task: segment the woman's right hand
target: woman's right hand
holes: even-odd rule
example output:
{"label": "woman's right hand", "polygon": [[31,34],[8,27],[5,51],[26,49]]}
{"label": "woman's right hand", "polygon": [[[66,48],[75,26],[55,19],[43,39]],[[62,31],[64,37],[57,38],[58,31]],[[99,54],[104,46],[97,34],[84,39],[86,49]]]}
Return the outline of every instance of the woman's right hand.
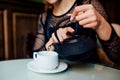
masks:
{"label": "woman's right hand", "polygon": [[[64,28],[60,28],[57,30],[57,34],[60,41],[61,42],[62,42],[66,39],[70,38],[71,36],[66,34],[69,32],[70,33],[74,32],[74,29],[70,27],[66,27]],[[58,43],[58,40],[56,38],[54,33],[52,33],[52,35],[48,42],[46,44],[46,49],[48,49],[49,45],[51,45],[53,43]]]}

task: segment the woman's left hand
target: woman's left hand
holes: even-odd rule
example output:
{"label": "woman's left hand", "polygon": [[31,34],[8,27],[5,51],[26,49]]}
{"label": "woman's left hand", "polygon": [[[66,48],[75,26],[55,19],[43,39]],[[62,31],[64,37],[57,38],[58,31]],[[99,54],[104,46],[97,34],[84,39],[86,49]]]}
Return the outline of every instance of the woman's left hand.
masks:
{"label": "woman's left hand", "polygon": [[91,28],[95,30],[100,39],[105,40],[109,40],[109,39],[111,35],[112,29],[110,25],[105,19],[104,17],[100,15],[96,9],[94,8],[92,4],[84,4],[86,5],[81,5],[74,8],[76,9],[74,9],[72,14],[71,15],[70,21],[71,19],[71,21],[74,20],[78,21],[80,25],[81,25],[85,28]]}
{"label": "woman's left hand", "polygon": [[74,20],[78,21],[80,25],[81,25],[85,28],[89,28],[96,29],[99,25],[101,21],[101,17],[102,17],[95,9],[91,4],[84,4],[86,5],[77,6],[74,10],[71,16],[71,19],[69,20]]}

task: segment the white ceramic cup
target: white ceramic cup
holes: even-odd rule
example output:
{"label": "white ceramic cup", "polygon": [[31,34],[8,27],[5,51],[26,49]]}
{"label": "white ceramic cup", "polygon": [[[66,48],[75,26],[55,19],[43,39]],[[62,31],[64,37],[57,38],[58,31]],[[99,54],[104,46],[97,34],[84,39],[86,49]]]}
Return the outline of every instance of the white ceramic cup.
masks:
{"label": "white ceramic cup", "polygon": [[58,67],[59,66],[59,62],[58,53],[54,51],[42,51],[38,52],[34,52],[33,54],[33,57],[36,63],[37,63],[37,67],[38,66],[42,69],[48,70],[52,70]]}

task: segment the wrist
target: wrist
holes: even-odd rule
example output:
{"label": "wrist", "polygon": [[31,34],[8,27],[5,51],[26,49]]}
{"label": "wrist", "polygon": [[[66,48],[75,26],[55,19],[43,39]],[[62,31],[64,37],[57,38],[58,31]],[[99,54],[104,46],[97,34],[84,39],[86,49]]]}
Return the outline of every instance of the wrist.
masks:
{"label": "wrist", "polygon": [[109,23],[102,17],[100,23],[96,29],[95,30],[100,39],[105,41],[108,40],[109,40],[111,33],[111,27]]}
{"label": "wrist", "polygon": [[104,18],[102,16],[98,23],[97,27],[95,29],[96,33],[97,32],[101,31],[102,28],[103,30],[104,26],[103,27],[104,23]]}

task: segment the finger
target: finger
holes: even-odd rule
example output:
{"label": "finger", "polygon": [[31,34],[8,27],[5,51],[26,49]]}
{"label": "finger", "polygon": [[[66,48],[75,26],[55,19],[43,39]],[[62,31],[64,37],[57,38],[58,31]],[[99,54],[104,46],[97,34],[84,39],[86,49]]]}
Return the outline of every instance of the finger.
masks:
{"label": "finger", "polygon": [[79,22],[80,25],[83,25],[94,22],[97,22],[97,18],[95,16],[91,16],[87,18],[80,21]]}
{"label": "finger", "polygon": [[67,16],[71,16],[73,14],[67,14]]}
{"label": "finger", "polygon": [[72,36],[70,36],[66,34],[63,34],[62,32],[62,36],[63,40],[70,38]]}
{"label": "finger", "polygon": [[66,37],[66,29],[64,28],[59,28],[57,31],[57,35],[61,43]]}
{"label": "finger", "polygon": [[84,13],[85,12],[78,12],[78,15],[80,15]]}
{"label": "finger", "polygon": [[66,27],[65,30],[66,28],[66,33],[69,32],[71,33],[74,32],[74,29],[70,27]]}
{"label": "finger", "polygon": [[63,39],[62,35],[65,34],[60,32],[61,30],[60,28],[57,32],[57,36],[58,36],[60,42],[64,41],[63,40]]}
{"label": "finger", "polygon": [[95,15],[94,11],[93,10],[89,10],[76,16],[76,20],[79,21],[90,17]]}
{"label": "finger", "polygon": [[78,13],[80,12],[84,12],[91,8],[93,6],[89,4],[85,4],[87,5],[83,5],[75,7],[75,9],[74,9],[72,14],[70,20],[74,20]]}
{"label": "finger", "polygon": [[58,43],[58,40],[56,38],[54,33],[52,33],[52,37],[51,37],[54,43]]}
{"label": "finger", "polygon": [[97,25],[96,27],[97,23],[98,22],[91,22],[91,23],[83,25],[84,28],[89,28],[96,29]]}
{"label": "finger", "polygon": [[67,28],[61,28],[58,30],[57,31],[58,37],[60,41],[61,42],[66,39],[69,38],[70,38],[70,36],[66,34],[69,32],[71,33],[75,30],[74,29],[70,27],[65,27]]}

